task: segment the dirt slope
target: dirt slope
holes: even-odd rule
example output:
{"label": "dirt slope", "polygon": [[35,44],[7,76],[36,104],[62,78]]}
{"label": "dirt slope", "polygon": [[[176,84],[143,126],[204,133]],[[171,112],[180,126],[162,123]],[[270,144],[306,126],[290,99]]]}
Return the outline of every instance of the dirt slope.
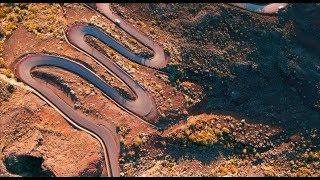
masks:
{"label": "dirt slope", "polygon": [[[117,107],[97,90],[82,79],[62,70],[51,68],[36,69],[40,72],[49,74],[54,82],[51,88],[62,85],[67,87],[64,92],[60,90],[55,91],[61,96],[73,94],[76,98],[70,100],[76,109],[99,120],[114,122],[118,127],[121,138],[121,157],[120,162],[123,176],[319,176],[319,122],[320,116],[319,55],[316,50],[304,45],[296,35],[303,34],[314,37],[314,41],[320,43],[318,28],[310,28],[319,6],[304,4],[292,6],[278,17],[266,16],[251,13],[223,4],[161,4],[113,4],[111,8],[125,19],[163,45],[166,51],[170,52],[171,60],[168,66],[159,72],[135,64],[127,60],[108,47],[102,46],[103,50],[133,76],[135,80],[142,84],[155,99],[162,118],[157,126],[161,129],[154,129]],[[28,176],[32,175],[51,176],[101,176],[103,161],[102,149],[98,141],[89,135],[72,127],[53,109],[25,88],[13,84],[14,78],[9,72],[16,59],[27,52],[45,52],[62,55],[76,60],[92,68],[120,91],[129,94],[128,89],[109,75],[94,61],[75,49],[66,42],[61,33],[66,26],[78,21],[91,22],[101,27],[115,38],[137,53],[151,53],[106,19],[78,4],[16,4],[11,5],[1,4],[1,9],[8,14],[0,14],[2,34],[0,72],[10,78],[0,78],[0,120],[1,146],[0,176]],[[34,161],[36,169],[28,169],[23,166]]]}

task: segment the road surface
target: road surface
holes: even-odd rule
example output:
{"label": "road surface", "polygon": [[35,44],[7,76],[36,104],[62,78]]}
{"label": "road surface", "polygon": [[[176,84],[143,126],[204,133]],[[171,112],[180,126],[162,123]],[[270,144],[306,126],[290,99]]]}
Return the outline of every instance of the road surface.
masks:
{"label": "road surface", "polygon": [[264,5],[249,3],[229,3],[229,4],[246,10],[258,13],[265,14],[277,14],[279,10],[287,7],[288,3],[271,3]]}
{"label": "road surface", "polygon": [[135,54],[104,32],[103,30],[96,26],[83,23],[79,23],[69,26],[65,32],[66,40],[73,46],[94,59],[98,63],[104,67],[110,73],[126,84],[134,93],[136,97],[133,101],[125,98],[116,90],[106,83],[95,73],[81,64],[66,58],[48,54],[27,54],[20,58],[15,65],[14,70],[16,77],[31,87],[37,95],[53,107],[74,126],[89,133],[100,141],[103,146],[107,171],[109,176],[120,176],[120,169],[118,161],[120,151],[119,138],[116,132],[115,126],[111,123],[104,125],[97,123],[84,115],[76,111],[63,100],[59,97],[45,85],[31,75],[32,70],[37,67],[46,66],[50,66],[57,67],[78,75],[85,79],[99,89],[109,98],[114,101],[117,105],[125,110],[134,114],[150,123],[154,123],[158,118],[158,112],[154,100],[144,88],[140,84],[133,80],[131,76],[109,58],[85,41],[85,36],[92,36],[98,39],[130,60],[142,65],[157,69],[165,67],[170,58],[165,55],[162,47],[142,33],[130,26],[122,19],[111,11],[109,4],[99,3],[87,5],[91,8],[102,14],[144,45],[153,50],[154,56],[150,59],[146,59]]}

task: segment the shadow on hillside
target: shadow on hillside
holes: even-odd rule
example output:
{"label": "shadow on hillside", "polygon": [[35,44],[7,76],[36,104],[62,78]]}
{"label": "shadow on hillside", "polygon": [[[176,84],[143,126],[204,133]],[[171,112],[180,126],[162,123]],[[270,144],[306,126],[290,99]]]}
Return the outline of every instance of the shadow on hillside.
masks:
{"label": "shadow on hillside", "polygon": [[[219,15],[206,15],[194,21],[182,23],[182,35],[192,43],[198,43],[197,47],[191,46],[187,44],[182,46],[182,64],[178,66],[168,66],[165,70],[171,75],[170,79],[173,84],[179,79],[180,82],[187,80],[200,85],[205,89],[206,94],[202,101],[197,105],[189,110],[191,114],[210,113],[217,111],[226,112],[232,112],[237,115],[244,117],[252,122],[272,125],[281,127],[284,131],[289,133],[305,132],[305,129],[315,128],[320,129],[318,121],[320,118],[320,113],[315,104],[320,98],[319,92],[317,88],[320,73],[315,63],[320,59],[309,52],[292,38],[288,38],[281,32],[277,31],[280,25],[276,24],[267,25],[259,22],[259,20],[253,20],[249,13],[240,13],[235,9],[222,9]],[[239,44],[226,53],[235,54],[244,47],[252,47],[253,50],[246,55],[245,62],[240,62],[232,61],[232,57],[219,55],[202,47],[210,45],[218,46],[223,49],[229,45],[224,41],[232,41]],[[218,69],[227,68],[233,76],[226,76],[222,77],[213,72],[206,71],[206,67],[211,67],[214,66]],[[209,64],[204,64],[202,67],[196,66],[194,62],[205,63],[204,60],[209,61]],[[298,63],[298,66],[293,66],[289,63]]]}

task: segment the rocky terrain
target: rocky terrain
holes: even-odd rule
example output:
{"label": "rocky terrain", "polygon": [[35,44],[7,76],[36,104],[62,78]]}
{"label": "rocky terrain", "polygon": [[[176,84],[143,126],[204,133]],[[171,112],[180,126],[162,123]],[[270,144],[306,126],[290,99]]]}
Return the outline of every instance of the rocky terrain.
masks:
{"label": "rocky terrain", "polygon": [[[121,138],[121,154],[120,161],[122,176],[320,176],[320,163],[319,134],[320,122],[320,71],[319,56],[320,34],[319,4],[299,4],[291,5],[277,16],[268,16],[252,13],[224,4],[150,4],[112,4],[112,9],[128,22],[160,43],[170,55],[171,59],[167,67],[158,71],[135,64],[95,39],[87,39],[93,43],[99,45],[106,54],[132,75],[135,80],[144,86],[155,100],[161,117],[156,129],[144,123],[138,118],[123,111],[93,86],[75,75],[60,69],[52,68],[37,68],[32,74],[45,82],[60,96],[68,97],[68,103],[76,109],[98,121],[114,122]],[[110,75],[91,58],[80,52],[67,43],[63,35],[63,30],[69,25],[76,22],[89,22],[102,28],[109,34],[136,53],[148,56],[153,53],[105,18],[79,4],[19,4],[1,3],[0,8],[0,135],[0,176],[100,176],[106,174],[103,170],[104,160],[101,144],[92,136],[71,126],[61,115],[34,94],[32,90],[16,79],[12,73],[12,68],[17,59],[25,53],[42,52],[61,55],[82,63],[93,70],[118,90],[130,97],[131,93],[125,85]],[[312,37],[312,46],[301,35]]]}

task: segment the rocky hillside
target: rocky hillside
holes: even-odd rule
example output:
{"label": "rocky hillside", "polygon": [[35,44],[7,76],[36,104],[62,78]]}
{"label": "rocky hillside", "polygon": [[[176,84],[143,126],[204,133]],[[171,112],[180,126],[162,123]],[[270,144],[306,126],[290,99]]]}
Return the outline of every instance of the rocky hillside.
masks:
{"label": "rocky hillside", "polygon": [[[316,48],[320,43],[318,14],[320,10],[319,4],[294,4],[277,16],[268,16],[252,13],[224,4],[112,4],[112,10],[165,47],[166,52],[170,53],[171,60],[166,68],[156,71],[130,62],[111,49],[101,45],[103,51],[131,74],[135,80],[144,86],[155,99],[161,118],[156,129],[145,124],[116,106],[98,90],[79,77],[58,69],[38,68],[34,75],[51,84],[59,95],[73,97],[69,103],[78,110],[100,121],[111,121],[115,123],[121,137],[121,154],[120,163],[123,176],[319,176],[320,170],[319,163],[320,75],[319,52]],[[136,53],[149,54],[150,52],[109,21],[79,4],[1,4],[0,15],[1,30],[0,87],[0,117],[1,147],[0,176],[99,176],[103,174],[104,160],[100,143],[89,135],[72,127],[52,108],[22,85],[20,86],[11,72],[16,59],[27,52],[44,52],[61,55],[78,61],[93,69],[121,92],[130,94],[129,90],[110,75],[94,61],[69,45],[63,37],[62,32],[67,25],[77,22],[89,22],[97,25]],[[30,162],[34,163],[34,169],[24,168]],[[306,41],[303,37],[311,37],[312,41]]]}

